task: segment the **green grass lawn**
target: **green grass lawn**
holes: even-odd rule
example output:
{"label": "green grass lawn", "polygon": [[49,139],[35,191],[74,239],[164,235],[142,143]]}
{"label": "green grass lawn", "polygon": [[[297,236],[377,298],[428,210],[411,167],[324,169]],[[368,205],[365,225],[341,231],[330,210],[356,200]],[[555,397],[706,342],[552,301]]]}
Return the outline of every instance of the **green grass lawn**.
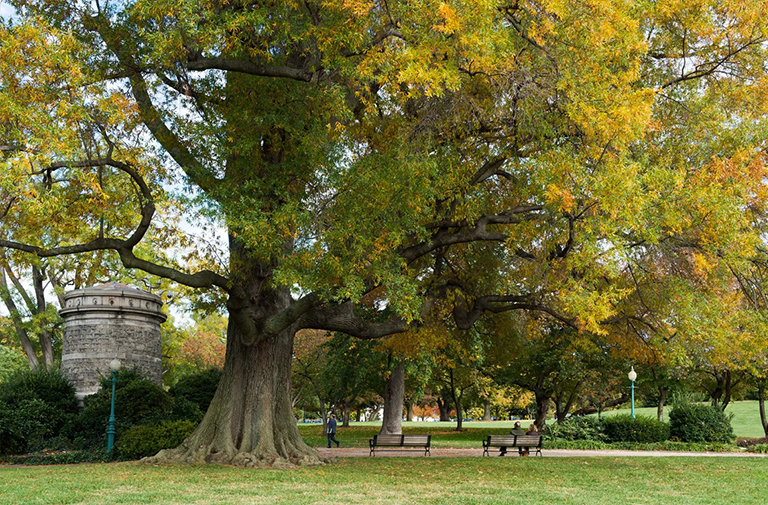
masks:
{"label": "green grass lawn", "polygon": [[662,504],[666,505],[765,504],[768,485],[768,458],[438,458],[378,458],[347,458],[329,466],[291,470],[265,470],[210,466],[153,466],[133,463],[60,466],[56,467],[0,467],[0,505],[69,504],[146,504],[151,503],[197,505],[363,503],[367,505],[388,504],[506,504],[519,502],[529,504]]}

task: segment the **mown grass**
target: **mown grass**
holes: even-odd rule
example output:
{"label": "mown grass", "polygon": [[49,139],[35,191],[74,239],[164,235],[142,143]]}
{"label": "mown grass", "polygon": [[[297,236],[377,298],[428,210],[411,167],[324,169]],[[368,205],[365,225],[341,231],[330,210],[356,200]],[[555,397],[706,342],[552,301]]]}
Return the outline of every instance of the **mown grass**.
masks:
{"label": "mown grass", "polygon": [[394,458],[342,458],[335,464],[322,467],[291,470],[240,469],[216,466],[153,466],[135,463],[41,467],[0,467],[0,505],[23,504],[145,504],[150,503],[202,505],[363,503],[367,505],[390,504],[505,504],[519,502],[536,505],[553,503],[586,504],[726,504],[763,505],[768,484],[768,458]]}

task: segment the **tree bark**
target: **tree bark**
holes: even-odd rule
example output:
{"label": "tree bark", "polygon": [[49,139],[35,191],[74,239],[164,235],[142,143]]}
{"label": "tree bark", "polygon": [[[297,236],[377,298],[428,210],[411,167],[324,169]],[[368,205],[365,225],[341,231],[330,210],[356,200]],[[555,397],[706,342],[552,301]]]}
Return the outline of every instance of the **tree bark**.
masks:
{"label": "tree bark", "polygon": [[765,382],[758,379],[758,400],[761,423],[765,436],[768,437],[768,419],[766,418],[765,399]]}
{"label": "tree bark", "polygon": [[22,319],[10,293],[6,278],[6,269],[2,268],[0,272],[0,295],[11,317],[15,331],[25,353],[29,365],[31,369],[39,368],[40,364],[34,348],[30,340],[27,332],[24,328]]}
{"label": "tree bark", "polygon": [[[50,370],[54,363],[54,356],[52,338],[47,323],[41,323],[39,339],[44,366],[46,370]],[[43,314],[46,310],[46,304],[44,290],[44,280],[43,273],[39,267],[33,265],[32,268],[34,289],[36,298],[37,314]]]}
{"label": "tree bark", "polygon": [[294,332],[290,330],[283,331],[274,338],[261,341],[252,346],[244,345],[237,326],[230,320],[228,331],[226,360],[220,384],[203,420],[193,434],[178,448],[161,452],[149,461],[153,462],[176,461],[191,463],[211,462],[244,467],[261,466],[289,467],[297,465],[314,465],[321,464],[317,451],[304,443],[298,430],[290,402],[291,362]]}
{"label": "tree bark", "polygon": [[349,401],[345,400],[343,411],[343,418],[342,427],[349,427],[350,418],[351,412],[351,406]]}
{"label": "tree bark", "polygon": [[487,397],[484,400],[484,410],[483,421],[491,421],[491,410],[490,406],[491,404],[490,399],[491,398]]}
{"label": "tree bark", "polygon": [[535,392],[536,400],[536,414],[535,423],[537,430],[541,433],[545,428],[548,411],[549,411],[550,397],[542,394],[538,392]]}
{"label": "tree bark", "polygon": [[664,408],[667,390],[667,389],[663,387],[658,388],[659,395],[659,399],[657,409],[657,418],[659,422],[663,422],[664,414]]}
{"label": "tree bark", "polygon": [[449,402],[439,396],[437,399],[437,403],[441,422],[450,422],[450,406]]}
{"label": "tree bark", "polygon": [[411,422],[413,421],[414,413],[413,405],[413,401],[408,401],[406,405],[406,421]]}
{"label": "tree bark", "polygon": [[459,391],[457,387],[454,380],[453,369],[449,369],[450,387],[450,393],[456,409],[457,423],[456,431],[461,431],[463,427],[463,413],[462,404],[463,390]]}
{"label": "tree bark", "polygon": [[402,417],[405,386],[404,369],[404,365],[400,362],[392,371],[386,383],[384,399],[384,409],[383,420],[380,434],[402,434]]}

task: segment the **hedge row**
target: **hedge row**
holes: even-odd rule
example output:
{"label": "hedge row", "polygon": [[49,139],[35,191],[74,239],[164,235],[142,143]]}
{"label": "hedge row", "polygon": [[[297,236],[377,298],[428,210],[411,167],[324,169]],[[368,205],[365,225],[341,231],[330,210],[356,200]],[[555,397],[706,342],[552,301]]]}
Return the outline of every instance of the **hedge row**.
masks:
{"label": "hedge row", "polygon": [[649,444],[663,442],[669,440],[681,442],[704,444],[733,444],[734,436],[731,424],[731,416],[727,415],[719,408],[706,405],[686,403],[674,406],[670,414],[669,425],[651,417],[637,416],[634,420],[628,415],[618,415],[599,419],[583,417],[570,418],[561,423],[557,423],[547,428],[547,436],[549,440],[619,443],[634,443]]}

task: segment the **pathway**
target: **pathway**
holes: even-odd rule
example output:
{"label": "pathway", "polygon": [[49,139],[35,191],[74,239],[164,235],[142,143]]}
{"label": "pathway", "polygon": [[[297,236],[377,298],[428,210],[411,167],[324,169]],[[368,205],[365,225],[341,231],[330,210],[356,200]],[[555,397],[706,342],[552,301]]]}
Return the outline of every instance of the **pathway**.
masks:
{"label": "pathway", "polygon": [[[666,451],[638,451],[616,450],[571,450],[555,449],[547,450],[545,447],[542,451],[544,457],[768,457],[768,454],[761,454],[741,452],[688,452]],[[432,447],[430,451],[432,457],[481,457],[483,453],[482,448],[458,448]],[[369,448],[333,448],[317,447],[321,457],[369,457]],[[409,451],[388,451],[380,453],[375,457],[423,457],[423,452],[407,450]],[[513,458],[518,457],[516,453],[510,453],[506,458]]]}

